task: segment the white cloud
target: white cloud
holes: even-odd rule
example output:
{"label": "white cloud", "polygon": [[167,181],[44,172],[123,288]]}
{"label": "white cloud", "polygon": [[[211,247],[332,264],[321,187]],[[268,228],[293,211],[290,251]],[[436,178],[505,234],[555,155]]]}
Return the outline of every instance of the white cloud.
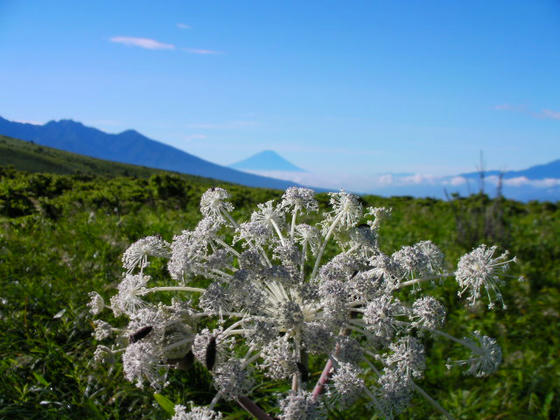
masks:
{"label": "white cloud", "polygon": [[[437,191],[441,188],[440,194],[446,187],[455,187],[462,191],[469,182],[465,177],[457,176],[452,178],[421,174],[417,174],[409,176],[401,176],[393,174],[371,175],[357,175],[333,173],[264,171],[246,171],[264,176],[291,181],[304,185],[337,191],[342,188],[348,191],[360,193],[369,193],[379,191],[392,191],[387,189],[393,188],[401,193],[420,191],[424,194],[428,191]],[[503,179],[503,185],[510,188],[526,187],[543,188],[560,187],[560,179],[552,178],[537,180],[532,180],[525,177]],[[496,186],[499,180],[498,176],[490,176],[485,179],[487,184]]]}
{"label": "white cloud", "polygon": [[418,174],[407,176],[401,176],[392,174],[360,175],[333,173],[264,171],[246,171],[256,174],[296,182],[300,184],[316,187],[328,189],[336,191],[342,188],[346,190],[361,193],[365,193],[373,191],[380,188],[409,186],[430,185],[439,185],[440,178],[429,175]]}
{"label": "white cloud", "polygon": [[381,176],[377,179],[379,184],[382,185],[389,185],[393,184],[394,180],[394,179],[393,175],[390,174],[386,174]]}
{"label": "white cloud", "polygon": [[146,38],[120,36],[110,38],[110,41],[114,43],[119,43],[128,46],[133,46],[151,50],[172,50],[176,47],[172,44],[163,43],[152,39]]}
{"label": "white cloud", "polygon": [[[526,177],[522,176],[518,177],[506,179],[502,180],[503,184],[509,186],[514,186],[516,187],[530,184],[531,181]],[[495,184],[499,183],[499,178],[494,176],[493,177],[489,177],[489,181]]]}
{"label": "white cloud", "polygon": [[187,48],[183,48],[182,50],[186,52],[191,54],[204,55],[213,55],[222,54],[222,52],[214,50],[205,49]]}
{"label": "white cloud", "polygon": [[[122,44],[128,46],[132,46],[152,50],[175,50],[177,47],[173,44],[165,43],[149,38],[134,37],[122,36],[118,36],[110,38],[110,42]],[[190,54],[203,55],[215,55],[222,54],[222,52],[217,50],[193,48],[180,48],[180,50]]]}
{"label": "white cloud", "polygon": [[398,183],[401,185],[407,185],[411,184],[415,185],[426,184],[433,184],[439,180],[438,178],[431,175],[418,174],[414,174],[414,175],[397,178],[400,182]]}
{"label": "white cloud", "polygon": [[544,188],[551,187],[560,186],[560,179],[550,178],[535,180],[528,179],[525,177],[518,177],[515,178],[504,180],[504,184],[510,186],[516,186],[529,185],[538,188]]}
{"label": "white cloud", "polygon": [[542,180],[536,181],[534,182],[538,182],[540,186],[545,187],[549,187],[560,186],[560,179],[551,178],[547,178]]}
{"label": "white cloud", "polygon": [[454,177],[449,181],[449,183],[450,185],[455,186],[459,186],[465,184],[467,181],[464,177],[458,176]]}
{"label": "white cloud", "polygon": [[[530,179],[524,176],[519,177],[503,179],[502,182],[504,186],[515,187],[528,186],[536,188],[548,188],[553,187],[560,186],[560,179],[556,178],[534,179]],[[495,185],[499,184],[499,177],[495,176],[489,176],[484,180]]]}
{"label": "white cloud", "polygon": [[177,23],[176,26],[180,29],[184,30],[187,29],[191,29],[192,27],[190,25],[182,23]]}
{"label": "white cloud", "polygon": [[12,120],[19,123],[21,123],[35,125],[42,125],[45,123],[32,120]]}

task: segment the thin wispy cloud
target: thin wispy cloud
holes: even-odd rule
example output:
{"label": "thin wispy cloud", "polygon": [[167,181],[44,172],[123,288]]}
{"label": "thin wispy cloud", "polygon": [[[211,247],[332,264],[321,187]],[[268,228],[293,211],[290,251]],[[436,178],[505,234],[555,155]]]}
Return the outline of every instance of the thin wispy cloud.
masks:
{"label": "thin wispy cloud", "polygon": [[518,105],[506,103],[502,104],[500,104],[493,107],[494,110],[503,111],[509,111],[522,112],[526,110],[526,106],[524,105]]}
{"label": "thin wispy cloud", "polygon": [[174,50],[176,45],[160,42],[156,40],[148,38],[133,37],[121,36],[120,36],[110,38],[110,42],[122,44],[127,46],[131,46],[138,47],[151,50]]}
{"label": "thin wispy cloud", "polygon": [[187,48],[183,48],[182,50],[186,52],[191,54],[206,55],[213,55],[222,54],[222,52],[214,50],[207,49]]}
{"label": "thin wispy cloud", "polygon": [[176,24],[177,28],[184,30],[193,28],[190,25],[182,23],[178,23]]}
{"label": "thin wispy cloud", "polygon": [[234,129],[254,127],[259,125],[258,121],[244,120],[234,120],[236,121],[231,121],[220,123],[191,123],[186,126],[191,129],[196,129],[211,130],[216,129],[220,130],[225,129]]}
{"label": "thin wispy cloud", "polygon": [[217,50],[194,48],[178,48],[173,44],[161,42],[153,39],[139,37],[118,36],[110,38],[110,42],[133,47],[137,47],[150,50],[173,50],[178,49],[189,54],[204,55],[215,55],[222,54],[222,52]]}
{"label": "thin wispy cloud", "polygon": [[183,139],[189,142],[195,140],[202,140],[207,138],[209,136],[202,134],[193,134],[189,135],[186,135]]}
{"label": "thin wispy cloud", "polygon": [[555,111],[547,109],[545,109],[541,112],[541,116],[544,118],[551,119],[560,120],[560,111]]}
{"label": "thin wispy cloud", "polygon": [[504,111],[519,112],[527,114],[534,118],[543,119],[549,119],[560,120],[560,111],[556,111],[549,109],[544,109],[539,112],[532,111],[524,105],[517,105],[505,103],[506,104],[502,104],[494,106],[493,109],[499,111]]}

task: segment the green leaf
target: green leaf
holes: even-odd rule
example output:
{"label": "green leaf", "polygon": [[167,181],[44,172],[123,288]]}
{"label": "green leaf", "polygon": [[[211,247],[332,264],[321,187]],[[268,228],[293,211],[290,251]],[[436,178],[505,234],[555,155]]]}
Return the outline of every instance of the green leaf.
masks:
{"label": "green leaf", "polygon": [[34,377],[38,380],[37,381],[46,387],[48,387],[50,384],[42,375],[36,372],[33,372]]}
{"label": "green leaf", "polygon": [[550,413],[551,405],[555,395],[554,392],[549,392],[546,397],[545,400],[541,414],[542,412],[543,417],[548,418]]}
{"label": "green leaf", "polygon": [[88,400],[87,405],[91,411],[91,412],[87,414],[91,414],[93,413],[97,419],[104,419],[104,416],[96,405],[92,400]]}
{"label": "green leaf", "polygon": [[170,400],[164,396],[160,394],[156,393],[154,393],[154,397],[158,403],[165,411],[171,415],[174,415],[175,411],[175,404]]}

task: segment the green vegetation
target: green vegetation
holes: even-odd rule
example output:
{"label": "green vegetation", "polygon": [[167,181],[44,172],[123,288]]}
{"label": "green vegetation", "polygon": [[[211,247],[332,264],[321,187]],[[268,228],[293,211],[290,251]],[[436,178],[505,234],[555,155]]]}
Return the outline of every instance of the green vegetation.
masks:
{"label": "green vegetation", "polygon": [[[12,166],[17,169],[31,172],[61,174],[87,174],[99,176],[126,176],[147,178],[155,174],[170,173],[170,172],[152,168],[98,159],[53,148],[5,136],[0,135],[0,166]],[[180,174],[180,178],[199,183],[208,183],[208,179],[190,175]]]}
{"label": "green vegetation", "polygon": [[[162,407],[167,399],[175,403],[208,403],[212,393],[208,376],[195,364],[186,371],[177,370],[170,376],[171,385],[156,399],[152,391],[138,389],[124,379],[120,367],[110,371],[90,365],[96,344],[86,303],[91,289],[110,295],[121,276],[120,257],[129,244],[144,236],[159,234],[168,240],[185,228],[193,228],[199,219],[198,201],[212,181],[86,158],[81,166],[68,166],[78,158],[46,148],[39,154],[36,145],[0,138],[0,161],[29,169],[28,157],[38,169],[70,175],[23,172],[15,169],[0,168],[0,363],[0,418],[56,418],[170,418]],[[499,341],[505,360],[496,374],[482,380],[461,375],[461,369],[446,370],[441,360],[465,356],[461,351],[440,340],[428,341],[427,354],[440,362],[431,363],[420,385],[459,419],[496,418],[539,419],[560,418],[560,279],[560,210],[557,204],[533,202],[526,204],[479,195],[447,202],[428,199],[364,197],[368,205],[393,207],[393,215],[381,228],[382,247],[388,254],[404,245],[430,239],[445,252],[451,270],[459,256],[481,243],[496,244],[520,258],[512,274],[525,276],[525,282],[512,278],[503,292],[508,310],[466,309],[451,285],[435,295],[450,309],[446,331],[461,338],[478,328]],[[282,192],[215,183],[229,190],[237,217],[247,219],[258,203],[281,196]],[[401,418],[438,418],[430,406],[418,396]],[[330,418],[371,418],[364,406],[342,413],[331,413]],[[218,407],[233,419],[247,416],[239,407],[222,405]],[[268,407],[264,391],[258,404]],[[319,201],[324,207],[328,196],[319,194]],[[20,158],[5,157],[6,149]],[[313,366],[312,374],[316,375],[322,366]]]}

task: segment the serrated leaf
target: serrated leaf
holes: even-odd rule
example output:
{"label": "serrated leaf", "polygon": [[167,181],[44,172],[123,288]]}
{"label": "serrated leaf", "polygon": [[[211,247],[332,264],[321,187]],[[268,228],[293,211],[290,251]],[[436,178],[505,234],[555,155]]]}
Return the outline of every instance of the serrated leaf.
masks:
{"label": "serrated leaf", "polygon": [[165,411],[171,415],[174,415],[175,411],[175,404],[170,400],[164,396],[160,394],[156,393],[154,393],[154,397],[158,403]]}

